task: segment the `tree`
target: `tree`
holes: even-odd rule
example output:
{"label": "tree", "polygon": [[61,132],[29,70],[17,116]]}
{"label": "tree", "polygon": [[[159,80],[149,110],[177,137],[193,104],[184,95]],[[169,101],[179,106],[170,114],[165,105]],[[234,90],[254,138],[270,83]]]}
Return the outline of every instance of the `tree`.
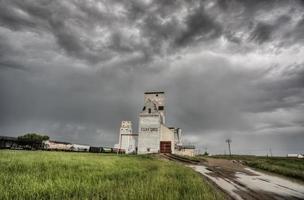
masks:
{"label": "tree", "polygon": [[22,136],[18,136],[18,143],[23,146],[23,148],[37,149],[41,149],[42,147],[42,142],[49,139],[49,136],[45,135],[40,135],[36,133],[26,133],[26,134]]}
{"label": "tree", "polygon": [[48,140],[49,138],[49,136],[45,135],[40,135],[36,133],[28,133],[22,136],[19,136],[18,139],[20,141],[26,141],[41,142],[45,140]]}

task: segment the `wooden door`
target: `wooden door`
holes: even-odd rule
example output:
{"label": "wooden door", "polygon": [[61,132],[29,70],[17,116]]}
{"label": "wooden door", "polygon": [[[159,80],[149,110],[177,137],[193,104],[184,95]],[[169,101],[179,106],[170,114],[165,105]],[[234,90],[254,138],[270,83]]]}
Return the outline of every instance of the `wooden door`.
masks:
{"label": "wooden door", "polygon": [[161,141],[160,144],[160,153],[171,153],[171,141]]}

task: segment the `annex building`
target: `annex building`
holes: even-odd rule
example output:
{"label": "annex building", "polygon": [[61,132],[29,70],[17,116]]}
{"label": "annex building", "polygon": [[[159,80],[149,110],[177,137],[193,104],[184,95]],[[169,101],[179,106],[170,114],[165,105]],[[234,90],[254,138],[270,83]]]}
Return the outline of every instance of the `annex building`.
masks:
{"label": "annex building", "polygon": [[120,129],[119,138],[119,142],[117,146],[115,147],[119,149],[119,151],[122,151],[128,154],[131,153],[136,153],[136,142],[138,134],[134,134],[132,130],[132,122],[130,121],[122,121]]}

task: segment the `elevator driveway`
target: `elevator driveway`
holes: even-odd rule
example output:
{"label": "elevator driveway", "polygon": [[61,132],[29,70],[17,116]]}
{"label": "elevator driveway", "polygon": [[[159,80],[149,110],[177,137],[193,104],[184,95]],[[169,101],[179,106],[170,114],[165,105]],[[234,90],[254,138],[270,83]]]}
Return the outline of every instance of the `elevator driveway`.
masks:
{"label": "elevator driveway", "polygon": [[202,165],[188,165],[196,171],[200,173],[216,184],[219,188],[225,191],[228,195],[234,199],[244,199],[249,200],[253,199],[266,200],[300,199],[304,199],[304,185],[300,183],[289,180],[282,177],[272,175],[264,173],[245,167],[240,163],[235,161],[220,159],[207,159],[207,162]]}

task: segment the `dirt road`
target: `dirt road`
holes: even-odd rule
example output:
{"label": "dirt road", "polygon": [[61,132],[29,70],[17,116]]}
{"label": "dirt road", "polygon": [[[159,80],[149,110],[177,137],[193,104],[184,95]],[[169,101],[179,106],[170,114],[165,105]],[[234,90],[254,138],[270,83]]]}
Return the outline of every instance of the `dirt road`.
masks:
{"label": "dirt road", "polygon": [[248,200],[256,199],[261,200],[267,200],[304,199],[304,185],[284,178],[260,172],[247,167],[236,161],[227,160],[221,159],[216,159],[208,158],[206,162],[201,165],[188,165],[192,168],[206,177],[213,182],[220,188],[226,192],[230,196],[234,199],[241,200],[243,199]]}

